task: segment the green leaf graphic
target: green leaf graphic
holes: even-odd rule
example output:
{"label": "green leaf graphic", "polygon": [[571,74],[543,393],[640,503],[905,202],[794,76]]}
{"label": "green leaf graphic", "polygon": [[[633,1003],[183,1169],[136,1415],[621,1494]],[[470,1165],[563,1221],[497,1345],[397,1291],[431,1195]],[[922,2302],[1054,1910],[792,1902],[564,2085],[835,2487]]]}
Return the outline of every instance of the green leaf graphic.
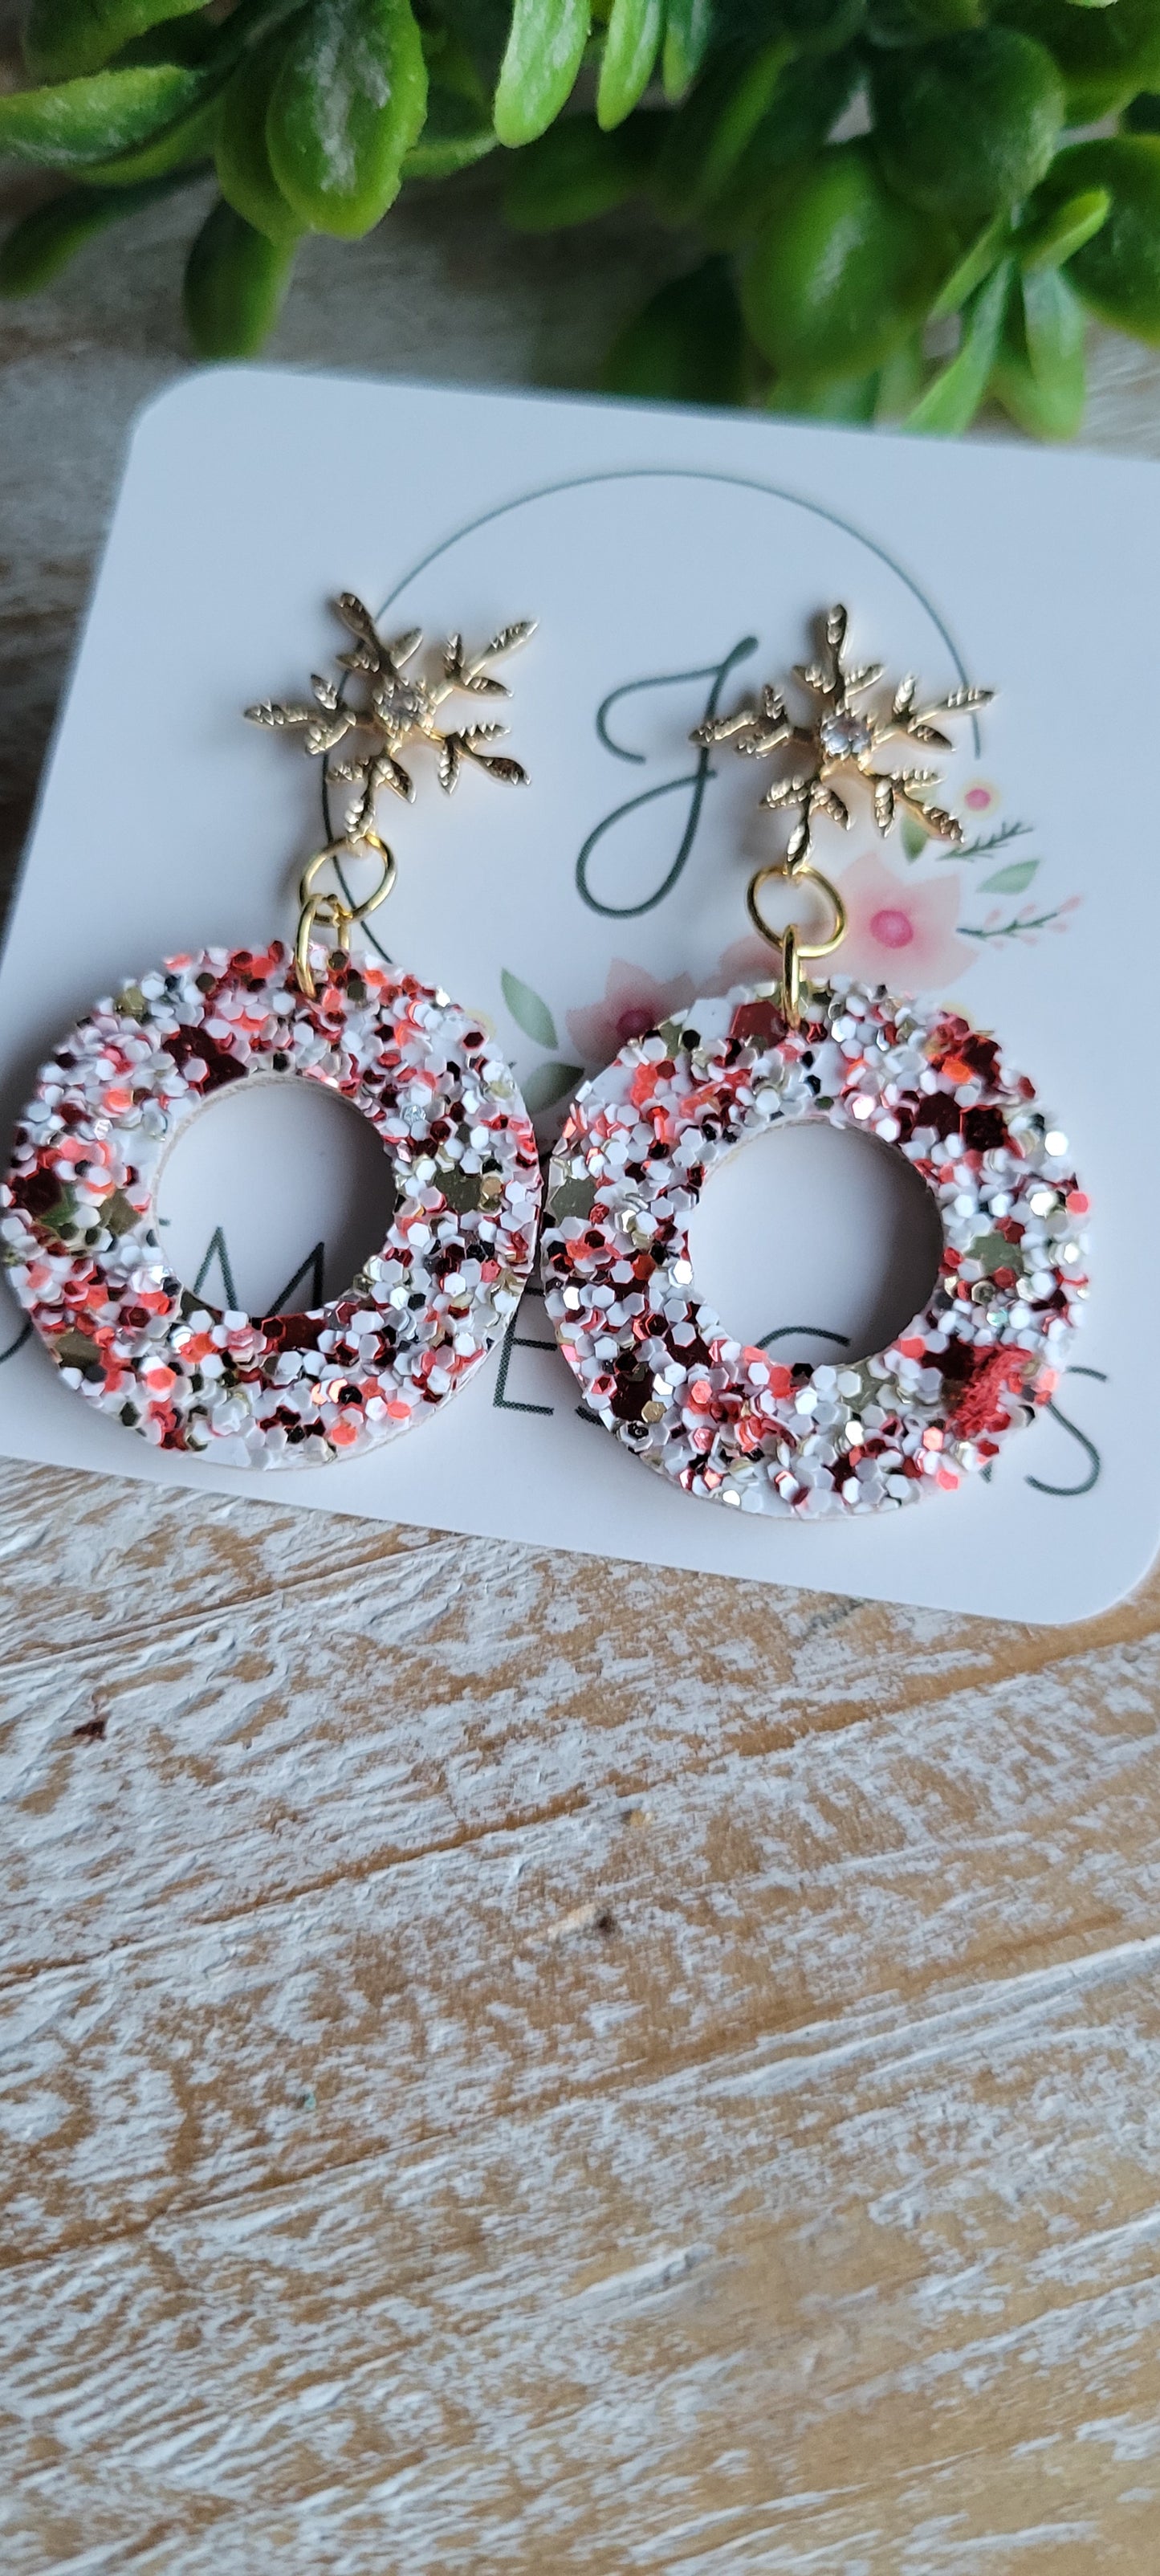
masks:
{"label": "green leaf graphic", "polygon": [[901,837],[903,849],[906,857],[909,861],[914,861],[922,854],[929,836],[918,822],[908,814],[903,817],[901,828]]}
{"label": "green leaf graphic", "polygon": [[1007,866],[982,882],[981,891],[1011,894],[1021,893],[1029,886],[1037,871],[1040,863],[1036,858]]}
{"label": "green leaf graphic", "polygon": [[508,1009],[522,1031],[539,1045],[550,1048],[558,1046],[558,1036],[550,1009],[540,995],[521,979],[504,969],[501,974],[501,986]]}
{"label": "green leaf graphic", "polygon": [[570,1092],[583,1079],[583,1069],[576,1065],[553,1061],[548,1061],[536,1066],[521,1086],[526,1107],[533,1115],[547,1108]]}

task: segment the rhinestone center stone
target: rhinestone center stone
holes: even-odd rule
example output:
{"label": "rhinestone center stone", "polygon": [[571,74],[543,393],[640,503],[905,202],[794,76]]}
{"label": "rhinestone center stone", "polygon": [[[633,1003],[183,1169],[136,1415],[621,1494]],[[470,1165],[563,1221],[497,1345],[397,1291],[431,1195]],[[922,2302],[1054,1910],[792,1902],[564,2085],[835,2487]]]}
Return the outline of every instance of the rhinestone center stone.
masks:
{"label": "rhinestone center stone", "polygon": [[824,756],[831,761],[862,760],[874,749],[874,736],[869,720],[855,712],[847,711],[823,716],[819,726],[819,737]]}
{"label": "rhinestone center stone", "polygon": [[428,697],[421,683],[390,677],[376,691],[375,704],[379,713],[390,724],[407,727],[423,722],[431,712]]}

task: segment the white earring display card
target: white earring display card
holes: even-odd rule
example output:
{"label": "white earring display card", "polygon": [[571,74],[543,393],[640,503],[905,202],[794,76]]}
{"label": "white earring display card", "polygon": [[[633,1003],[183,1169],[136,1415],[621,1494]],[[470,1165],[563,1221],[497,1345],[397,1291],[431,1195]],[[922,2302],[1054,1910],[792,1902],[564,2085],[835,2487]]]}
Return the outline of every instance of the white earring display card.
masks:
{"label": "white earring display card", "polygon": [[[1090,1309],[1049,1408],[983,1472],[913,1508],[806,1523],[725,1511],[661,1481],[585,1413],[533,1281],[489,1362],[453,1404],[372,1453],[289,1474],[226,1467],[151,1444],[63,1384],[6,1287],[0,1292],[0,1446],[9,1456],[687,1568],[1013,1618],[1069,1621],[1105,1609],[1144,1574],[1160,1542],[1151,1435],[1160,1398],[1136,1355],[1156,1269],[1156,1215],[1147,1181],[1151,971],[1160,905],[1138,765],[1152,733],[1152,603],[1160,584],[1154,467],[978,443],[966,447],[712,413],[224,370],[189,379],[142,416],[50,763],[0,968],[0,1076],[5,1143],[44,1058],[94,1003],[176,955],[294,940],[300,869],[344,824],[344,794],[286,740],[242,723],[255,700],[295,700],[345,641],[326,603],[354,590],[390,632],[479,644],[516,619],[539,623],[484,715],[504,722],[531,784],[507,785],[466,760],[452,798],[418,745],[414,803],[383,799],[398,882],[354,938],[454,996],[510,1060],[546,1147],[577,1084],[654,1024],[776,970],[745,912],[748,879],[784,847],[785,821],[759,808],[767,767],[690,737],[809,660],[818,614],[845,603],[852,650],[937,699],[975,682],[998,692],[937,757],[940,799],[963,818],[962,846],[940,841],[910,812],[882,838],[867,798],[817,827],[814,855],[841,892],[849,929],[834,970],[949,1006],[997,1037],[1052,1111],[1092,1204]],[[811,1120],[736,1153],[706,1187],[690,1240],[698,1287],[736,1336],[787,1365],[855,1360],[904,1328],[929,1291],[932,1234],[908,1167],[869,1140]],[[383,1157],[362,1121],[316,1085],[291,1079],[232,1087],[191,1120],[165,1166],[158,1202],[167,1262],[211,1309],[290,1315],[342,1290],[382,1233]]]}

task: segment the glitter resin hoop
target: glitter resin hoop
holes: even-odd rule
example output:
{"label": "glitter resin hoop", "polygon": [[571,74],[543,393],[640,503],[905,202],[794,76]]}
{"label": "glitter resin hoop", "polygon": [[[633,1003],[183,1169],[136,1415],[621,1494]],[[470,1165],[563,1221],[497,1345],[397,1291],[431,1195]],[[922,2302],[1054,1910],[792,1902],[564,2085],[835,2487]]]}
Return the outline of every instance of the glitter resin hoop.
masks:
{"label": "glitter resin hoop", "polygon": [[[474,1372],[512,1313],[533,1261],[541,1185],[534,1134],[511,1075],[483,1029],[443,994],[407,974],[313,951],[314,997],[295,986],[292,951],[277,941],[260,953],[214,949],[178,956],[94,1008],[43,1067],[18,1127],[13,1160],[0,1194],[0,1235],[11,1284],[64,1378],[94,1406],[164,1450],[201,1453],[224,1465],[311,1466],[374,1448],[441,1407]],[[179,1131],[213,1091],[252,1077],[302,1077],[332,1088],[371,1121],[392,1167],[395,1197],[389,1232],[346,1294],[306,1313],[257,1317],[214,1309],[167,1270],[155,1224],[159,1168]]]}
{"label": "glitter resin hoop", "polygon": [[[811,1000],[793,1030],[767,987],[701,1002],[625,1048],[575,1096],[550,1169],[543,1257],[547,1304],[561,1348],[594,1415],[636,1454],[687,1492],[750,1511],[811,1519],[906,1506],[988,1464],[1006,1436],[1051,1396],[1087,1287],[1083,1229],[1088,1203],[1070,1166],[1067,1140],[1041,1108],[1032,1083],[1005,1064],[998,1042],[944,1007],[924,1007],[841,978]],[[887,1349],[853,1365],[787,1366],[736,1339],[697,1295],[688,1250],[689,1223],[712,1168],[741,1141],[811,1117],[858,1129],[902,1154],[932,1191],[943,1232],[938,1278],[925,1308]]]}

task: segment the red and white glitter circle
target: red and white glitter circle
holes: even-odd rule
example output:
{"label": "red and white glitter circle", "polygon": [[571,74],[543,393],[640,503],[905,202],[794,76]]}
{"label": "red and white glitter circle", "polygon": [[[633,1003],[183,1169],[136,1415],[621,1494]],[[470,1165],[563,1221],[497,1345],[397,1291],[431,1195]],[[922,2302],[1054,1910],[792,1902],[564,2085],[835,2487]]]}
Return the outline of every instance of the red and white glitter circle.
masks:
{"label": "red and white glitter circle", "polygon": [[[1028,1421],[1052,1393],[1087,1287],[1083,1226],[1088,1204],[1070,1167],[1067,1140],[1040,1109],[1032,1083],[1005,1065],[998,1042],[944,1007],[926,1007],[838,978],[792,1032],[768,992],[745,990],[701,1002],[623,1050],[576,1095],[550,1168],[542,1261],[548,1306],[561,1348],[593,1413],[641,1458],[689,1492],[751,1511],[810,1518],[903,1506],[986,1465],[1009,1430]],[[939,1275],[925,1309],[886,1350],[851,1365],[787,1366],[734,1338],[696,1294],[688,1248],[689,1223],[712,1166],[744,1139],[808,1117],[854,1127],[900,1151],[931,1189],[943,1228]]]}
{"label": "red and white glitter circle", "polygon": [[[13,1160],[0,1194],[0,1239],[12,1286],[65,1379],[92,1405],[164,1449],[200,1453],[224,1465],[299,1466],[350,1457],[382,1443],[437,1409],[471,1376],[512,1314],[534,1258],[541,1183],[534,1134],[513,1079],[485,1031],[445,995],[401,971],[317,953],[315,1001],[296,989],[290,952],[278,941],[261,953],[215,949],[177,957],[93,1009],[43,1067],[17,1130]],[[214,1309],[169,1273],[156,1229],[155,1196],[160,1164],[181,1127],[217,1088],[253,1076],[294,1075],[327,1085],[360,1110],[376,1130],[392,1168],[396,1202],[387,1236],[347,1293],[308,1313],[259,1317]]]}

